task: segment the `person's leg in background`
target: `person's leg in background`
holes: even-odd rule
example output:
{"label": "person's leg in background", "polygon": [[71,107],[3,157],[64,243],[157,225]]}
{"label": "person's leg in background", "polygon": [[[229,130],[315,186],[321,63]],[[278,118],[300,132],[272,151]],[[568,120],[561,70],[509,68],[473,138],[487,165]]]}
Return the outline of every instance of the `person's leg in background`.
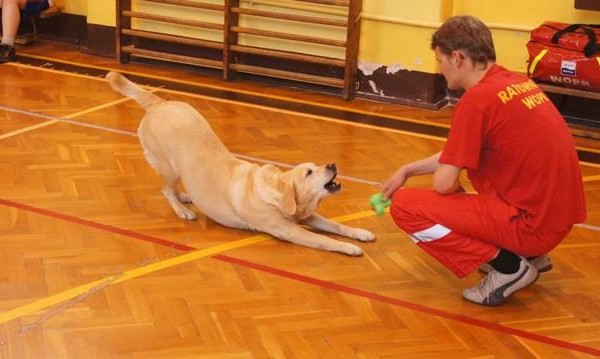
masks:
{"label": "person's leg in background", "polygon": [[26,4],[26,0],[0,0],[0,7],[2,10],[2,38],[0,46],[0,63],[14,61],[15,57],[15,51],[14,44],[20,21],[21,16],[20,13],[20,9],[24,8]]}
{"label": "person's leg in background", "polygon": [[54,0],[50,0],[46,1],[48,2],[47,8],[40,12],[39,17],[43,19],[47,18],[61,14],[63,9],[59,6],[54,4]]}
{"label": "person's leg in background", "polygon": [[51,8],[51,3],[47,0],[27,0],[25,7],[21,9],[21,19],[16,38],[14,42],[18,45],[27,45],[32,43],[37,36],[36,21],[36,17],[41,19],[60,14],[60,11],[55,11],[57,7]]}

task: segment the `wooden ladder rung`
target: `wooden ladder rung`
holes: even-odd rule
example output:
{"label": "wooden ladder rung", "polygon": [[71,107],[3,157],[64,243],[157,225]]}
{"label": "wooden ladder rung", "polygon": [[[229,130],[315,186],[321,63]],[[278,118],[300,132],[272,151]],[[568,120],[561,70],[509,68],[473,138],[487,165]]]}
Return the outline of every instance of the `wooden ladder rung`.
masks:
{"label": "wooden ladder rung", "polygon": [[144,0],[144,1],[164,4],[182,6],[201,9],[217,11],[224,11],[225,9],[223,5],[213,4],[189,0]]}
{"label": "wooden ladder rung", "polygon": [[349,6],[349,0],[296,0],[296,1],[312,3],[317,4],[325,5],[344,6],[346,7]]}
{"label": "wooden ladder rung", "polygon": [[562,95],[578,97],[596,100],[600,100],[600,93],[578,89],[559,86],[542,83],[536,84],[545,92],[549,93],[553,93]]}
{"label": "wooden ladder rung", "polygon": [[175,43],[193,46],[203,47],[221,50],[225,47],[222,42],[211,41],[207,40],[191,38],[182,36],[170,35],[159,33],[139,30],[121,29],[122,34],[136,37],[141,38],[151,39]]}
{"label": "wooden ladder rung", "polygon": [[304,42],[314,43],[324,45],[342,47],[346,47],[346,41],[329,39],[300,35],[279,32],[264,30],[249,28],[235,26],[231,26],[231,31],[239,33],[275,38],[297,41]]}
{"label": "wooden ladder rung", "polygon": [[297,61],[306,62],[317,64],[327,65],[344,68],[346,60],[342,59],[331,58],[313,55],[308,55],[285,51],[240,45],[230,45],[230,50],[237,52],[251,54],[264,56]]}
{"label": "wooden ladder rung", "polygon": [[186,56],[182,55],[178,55],[156,51],[137,48],[131,45],[121,47],[122,51],[138,57],[161,60],[192,65],[208,67],[218,69],[223,69],[223,65],[222,61],[218,60],[205,59],[201,58]]}
{"label": "wooden ladder rung", "polygon": [[236,71],[246,73],[260,75],[290,80],[305,82],[339,88],[343,88],[344,84],[343,79],[314,75],[303,73],[287,71],[244,64],[230,64],[231,68]]}
{"label": "wooden ladder rung", "polygon": [[290,14],[273,12],[253,9],[236,7],[231,8],[231,10],[234,13],[245,15],[264,17],[282,20],[294,21],[308,23],[318,24],[332,26],[343,27],[347,27],[347,20],[342,20],[330,19],[308,16]]}
{"label": "wooden ladder rung", "polygon": [[131,11],[123,11],[122,14],[124,16],[155,21],[188,26],[200,28],[204,28],[216,30],[223,31],[224,28],[222,24],[212,23],[171,17]]}
{"label": "wooden ladder rung", "polygon": [[[285,2],[306,3],[297,9],[317,9],[308,12],[280,11],[246,5],[248,0],[136,0],[147,3],[164,4],[165,9],[177,7],[222,12],[224,23],[205,22],[203,16],[172,17],[165,11],[158,10],[154,12],[132,11],[132,0],[117,0],[117,56],[122,63],[128,63],[132,57],[147,58],[213,68],[222,70],[224,79],[229,80],[235,78],[235,72],[244,73],[340,88],[345,99],[352,99],[355,94],[357,58],[362,0],[290,0]],[[222,32],[223,41],[208,40],[205,36],[178,35],[132,28],[132,19],[146,20],[190,27],[194,29],[207,29]],[[136,39],[189,46],[193,49],[198,49],[197,57],[192,56],[180,47],[158,51],[135,47]],[[294,49],[280,49],[276,46],[241,45],[246,39],[255,40],[259,43],[265,43],[263,37],[292,46],[294,42],[317,49],[306,54]],[[298,25],[310,28],[313,32],[301,30],[271,29],[245,24],[243,20],[255,20],[259,23],[269,20],[283,25],[287,22],[294,22]],[[286,62],[288,66],[264,63],[249,65],[253,57],[263,60]],[[345,53],[339,55],[319,54],[323,47],[332,47]],[[333,30],[336,34],[320,35],[319,29]],[[323,5],[318,8],[309,4]],[[320,14],[324,9],[328,15]]]}

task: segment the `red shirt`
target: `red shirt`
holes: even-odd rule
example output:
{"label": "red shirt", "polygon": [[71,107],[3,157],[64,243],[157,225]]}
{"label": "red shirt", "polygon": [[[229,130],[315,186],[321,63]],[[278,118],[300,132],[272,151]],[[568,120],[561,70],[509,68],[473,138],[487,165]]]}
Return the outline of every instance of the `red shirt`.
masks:
{"label": "red shirt", "polygon": [[584,222],[586,214],[582,180],[573,138],[562,116],[538,86],[527,77],[511,72],[500,66],[494,64],[479,83],[467,90],[458,102],[453,116],[450,133],[440,159],[441,163],[466,168],[469,179],[478,192],[484,194],[495,194],[508,203],[520,210],[522,223],[527,231],[537,234],[552,233],[569,229],[572,224]]}

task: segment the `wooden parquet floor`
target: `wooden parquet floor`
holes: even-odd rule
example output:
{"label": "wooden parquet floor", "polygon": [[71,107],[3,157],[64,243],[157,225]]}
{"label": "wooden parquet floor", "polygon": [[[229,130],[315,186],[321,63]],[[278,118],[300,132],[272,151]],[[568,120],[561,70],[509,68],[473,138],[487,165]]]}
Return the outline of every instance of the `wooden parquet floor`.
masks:
{"label": "wooden parquet floor", "polygon": [[[201,111],[231,151],[248,160],[288,167],[303,161],[336,162],[342,174],[342,192],[322,203],[319,212],[338,221],[369,229],[379,236],[375,243],[360,243],[366,255],[354,258],[288,244],[263,235],[225,228],[201,216],[189,224],[178,219],[160,193],[160,181],[146,163],[134,132],[143,112],[133,103],[111,90],[99,75],[110,69],[133,72],[158,84],[183,80],[291,101],[303,101],[305,106],[329,106],[363,116],[372,113],[400,121],[414,121],[446,127],[451,109],[429,111],[359,100],[348,103],[329,95],[244,82],[223,83],[213,77],[179,69],[138,64],[125,65],[44,43],[20,51],[20,62],[0,65],[0,344],[0,358],[556,358],[589,358],[600,355],[600,164],[582,163],[589,216],[552,254],[554,269],[499,308],[486,308],[462,301],[461,290],[480,281],[479,273],[460,280],[420,250],[386,216],[376,217],[369,208],[368,197],[399,164],[428,155],[444,146],[441,136],[369,125],[302,111],[276,109],[265,105],[206,95],[201,92],[156,88],[158,95],[188,102]],[[598,142],[578,138],[579,146],[597,154]],[[429,177],[411,179],[411,185],[428,186]],[[60,63],[79,68],[60,71]],[[30,65],[31,59],[53,65]]]}

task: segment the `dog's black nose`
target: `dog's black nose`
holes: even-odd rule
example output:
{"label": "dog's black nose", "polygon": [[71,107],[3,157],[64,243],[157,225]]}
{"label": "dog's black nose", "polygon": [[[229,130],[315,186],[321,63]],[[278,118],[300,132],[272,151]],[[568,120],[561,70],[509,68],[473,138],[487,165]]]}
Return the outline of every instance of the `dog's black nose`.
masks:
{"label": "dog's black nose", "polygon": [[336,172],[337,172],[337,167],[335,163],[330,163],[326,165],[326,169],[329,170]]}

